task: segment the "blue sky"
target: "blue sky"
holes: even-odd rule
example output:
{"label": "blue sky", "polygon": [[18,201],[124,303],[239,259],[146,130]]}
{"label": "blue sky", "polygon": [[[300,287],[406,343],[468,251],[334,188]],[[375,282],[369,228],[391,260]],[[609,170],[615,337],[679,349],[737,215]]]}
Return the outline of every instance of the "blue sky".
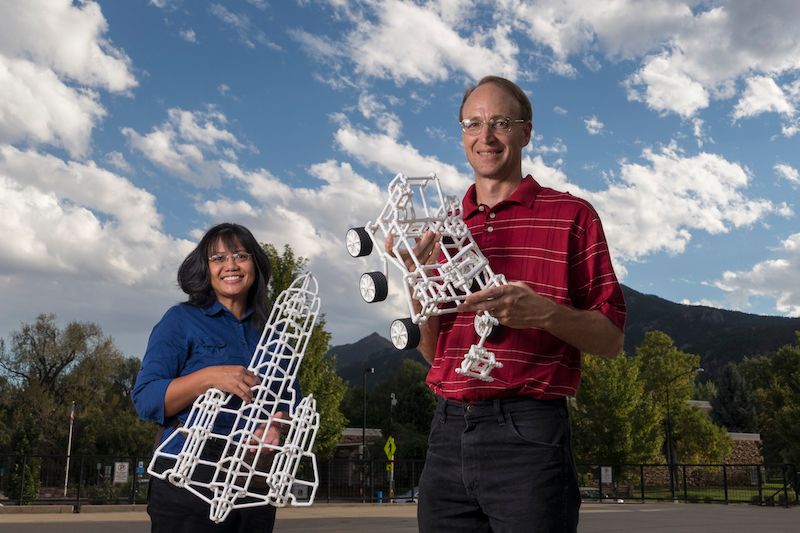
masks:
{"label": "blue sky", "polygon": [[0,257],[0,338],[44,312],[56,313],[60,321],[96,321],[128,355],[141,355],[151,328],[169,306],[183,298],[174,281],[178,264],[207,227],[224,219],[248,225],[260,241],[292,245],[319,279],[328,327],[336,344],[354,341],[376,330],[386,336],[390,320],[403,314],[396,286],[387,304],[363,304],[356,288],[359,274],[378,266],[374,259],[352,260],[341,242],[347,228],[375,218],[389,180],[399,171],[413,176],[438,172],[448,193],[461,195],[472,179],[460,143],[456,114],[464,88],[486,73],[513,78],[530,94],[534,107],[534,143],[525,151],[523,167],[542,183],[589,199],[601,214],[620,279],[634,289],[676,301],[773,315],[800,316],[800,204],[800,4],[792,0],[761,3],[670,0],[597,2],[570,0],[517,1],[293,1],[239,0],[211,2],[177,0],[73,2],[68,0],[0,1],[0,225],[7,249]]}

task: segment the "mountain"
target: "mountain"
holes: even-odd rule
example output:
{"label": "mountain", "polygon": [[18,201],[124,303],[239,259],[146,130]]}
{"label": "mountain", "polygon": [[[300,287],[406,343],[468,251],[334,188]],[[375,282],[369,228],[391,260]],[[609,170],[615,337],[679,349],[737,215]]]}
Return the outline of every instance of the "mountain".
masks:
{"label": "mountain", "polygon": [[[633,354],[647,331],[658,330],[668,334],[680,350],[701,356],[701,365],[705,370],[704,375],[714,379],[724,365],[729,361],[738,362],[745,357],[771,353],[781,346],[795,342],[795,331],[800,330],[800,318],[757,315],[702,306],[678,304],[653,295],[644,294],[623,285],[623,291],[628,308],[624,349],[627,354]],[[389,341],[375,332],[368,336],[354,343],[332,347],[328,353],[337,356],[337,373],[353,385],[361,386],[364,368],[375,367],[375,374],[367,377],[368,388],[389,376],[403,359],[409,358],[425,363],[418,350],[399,351]]]}
{"label": "mountain", "polygon": [[387,378],[400,364],[403,359],[411,359],[427,365],[424,359],[418,350],[408,350],[402,351],[395,348],[391,341],[374,332],[354,343],[335,346],[330,349],[327,354],[336,356],[336,369],[338,374],[351,385],[361,387],[365,368],[374,368],[375,373],[367,376],[367,385],[368,389]]}
{"label": "mountain", "polygon": [[632,354],[643,339],[646,331],[657,330],[667,333],[681,351],[701,355],[701,365],[708,377],[715,377],[727,362],[738,362],[746,356],[761,355],[776,351],[778,347],[795,342],[795,331],[800,330],[800,318],[756,315],[704,306],[678,304],[653,295],[646,295],[623,285],[622,287],[628,309],[628,317],[625,330],[625,353]]}

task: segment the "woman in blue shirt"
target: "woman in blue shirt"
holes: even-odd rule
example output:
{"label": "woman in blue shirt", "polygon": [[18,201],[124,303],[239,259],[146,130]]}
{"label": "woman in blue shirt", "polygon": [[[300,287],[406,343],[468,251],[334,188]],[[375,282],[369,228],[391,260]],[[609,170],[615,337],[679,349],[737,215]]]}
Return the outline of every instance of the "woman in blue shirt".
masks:
{"label": "woman in blue shirt", "polygon": [[[271,272],[269,260],[250,231],[241,225],[224,223],[211,228],[184,261],[178,271],[178,284],[189,297],[187,302],[171,307],[152,331],[132,395],[137,412],[142,419],[156,421],[164,429],[157,443],[163,442],[187,417],[195,399],[211,387],[236,395],[243,402],[251,401],[251,388],[260,380],[247,368],[269,314],[267,306],[267,287]],[[185,490],[154,477],[150,481],[148,508],[153,532],[272,532],[275,518],[275,507],[260,506],[232,511],[224,522],[216,524],[208,519],[209,507],[202,500]],[[178,435],[164,452],[178,453],[184,443]],[[271,427],[265,439],[268,443],[277,444],[278,431]]]}

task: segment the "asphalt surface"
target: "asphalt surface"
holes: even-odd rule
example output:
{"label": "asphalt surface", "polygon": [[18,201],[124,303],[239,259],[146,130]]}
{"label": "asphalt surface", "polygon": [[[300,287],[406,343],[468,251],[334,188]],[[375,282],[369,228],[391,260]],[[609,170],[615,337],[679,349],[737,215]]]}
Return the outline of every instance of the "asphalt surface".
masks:
{"label": "asphalt surface", "polygon": [[[625,533],[629,532],[664,533],[800,533],[800,508],[770,508],[745,505],[687,504],[608,504],[586,503],[582,506],[579,532],[584,533]],[[416,532],[416,506],[412,504],[344,504],[317,504],[310,508],[279,509],[275,533],[307,533],[323,531],[333,533],[371,532],[400,533]],[[139,510],[124,512],[85,512],[78,514],[40,514],[34,513],[0,514],[0,532],[17,533],[145,533],[149,531],[149,521],[145,512]]]}

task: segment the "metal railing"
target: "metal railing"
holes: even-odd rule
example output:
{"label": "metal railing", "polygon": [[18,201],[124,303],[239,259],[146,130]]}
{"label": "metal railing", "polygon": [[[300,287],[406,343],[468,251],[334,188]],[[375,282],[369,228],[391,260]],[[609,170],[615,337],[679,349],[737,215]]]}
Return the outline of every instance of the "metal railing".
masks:
{"label": "metal railing", "polygon": [[581,464],[577,466],[582,487],[592,489],[591,494],[602,500],[647,501],[680,501],[690,503],[748,503],[758,505],[777,505],[786,506],[798,504],[798,472],[793,464],[658,464],[616,465],[611,467],[612,472],[611,481],[603,479],[600,465]]}
{"label": "metal railing", "polygon": [[[609,479],[604,479],[600,465],[578,464],[578,475],[584,498],[601,500],[743,503],[786,506],[798,504],[798,488],[800,481],[796,467],[789,464],[679,464],[670,466],[664,464],[612,465]],[[149,477],[145,470],[150,457],[90,456],[72,456],[69,465],[69,476],[66,471],[66,456],[16,455],[0,455],[0,505],[22,505],[59,504],[72,505],[77,513],[84,504],[129,504],[146,503]],[[319,485],[316,497],[317,502],[348,501],[361,502],[416,501],[423,460],[398,460],[393,463],[394,473],[390,475],[387,460],[333,459],[318,461]],[[394,483],[390,495],[390,480]]]}

